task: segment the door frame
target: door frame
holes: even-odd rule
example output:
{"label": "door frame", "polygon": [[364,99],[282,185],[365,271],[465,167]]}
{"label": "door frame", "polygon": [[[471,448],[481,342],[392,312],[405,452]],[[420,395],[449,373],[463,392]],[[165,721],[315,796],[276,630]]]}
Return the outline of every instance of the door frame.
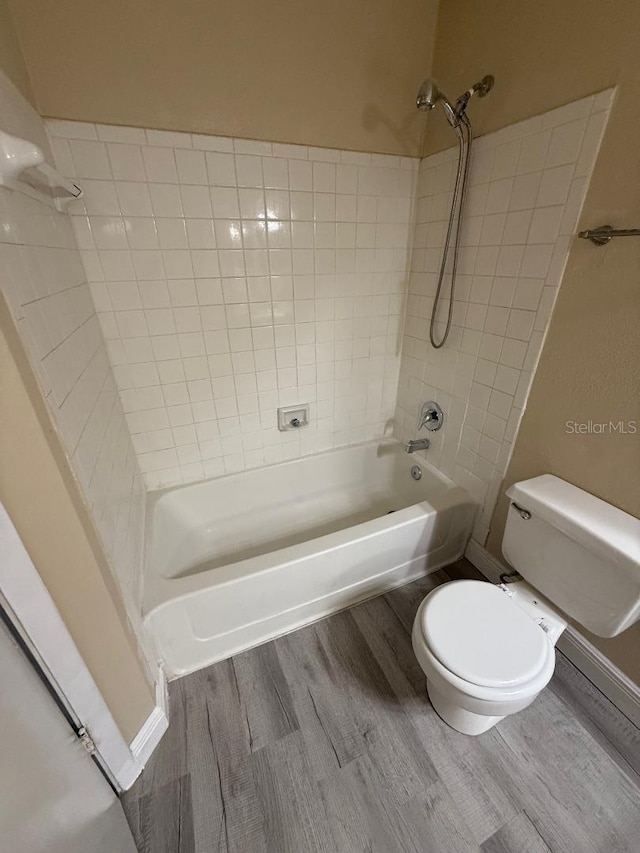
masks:
{"label": "door frame", "polygon": [[4,506],[0,503],[0,603],[29,651],[34,657],[54,693],[71,718],[78,721],[88,732],[96,747],[95,758],[112,785],[120,792],[131,787],[168,725],[165,676],[160,671],[160,681],[156,688],[156,706],[130,745],[127,744],[48,591],[27,552]]}

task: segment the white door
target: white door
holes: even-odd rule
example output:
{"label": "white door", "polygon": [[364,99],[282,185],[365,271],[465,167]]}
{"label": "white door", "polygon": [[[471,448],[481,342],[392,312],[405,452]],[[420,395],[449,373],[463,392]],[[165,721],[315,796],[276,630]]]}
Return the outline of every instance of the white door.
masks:
{"label": "white door", "polygon": [[118,799],[53,700],[33,667],[16,643],[4,623],[0,619],[0,848],[7,853],[134,853],[136,848]]}

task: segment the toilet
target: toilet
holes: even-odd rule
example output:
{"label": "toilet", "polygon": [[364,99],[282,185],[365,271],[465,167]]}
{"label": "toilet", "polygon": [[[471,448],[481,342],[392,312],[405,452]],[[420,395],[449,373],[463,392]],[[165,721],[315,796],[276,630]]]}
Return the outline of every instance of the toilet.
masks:
{"label": "toilet", "polygon": [[548,684],[554,672],[556,643],[571,617],[597,636],[613,638],[640,619],[640,520],[551,474],[513,484],[506,492],[510,502],[502,546],[506,560],[524,580],[496,585],[474,580],[453,581],[435,588],[421,603],[414,622],[412,637],[414,652],[426,676],[428,697],[439,716],[455,730],[472,736],[484,733],[505,717],[528,707]]}

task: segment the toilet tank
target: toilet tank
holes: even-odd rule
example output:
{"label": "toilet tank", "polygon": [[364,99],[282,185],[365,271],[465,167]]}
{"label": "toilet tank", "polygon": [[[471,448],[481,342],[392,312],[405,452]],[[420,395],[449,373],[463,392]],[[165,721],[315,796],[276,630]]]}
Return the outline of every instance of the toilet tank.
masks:
{"label": "toilet tank", "polygon": [[640,520],[616,508],[558,477],[547,474],[513,484],[506,492],[510,502],[502,546],[504,557],[529,583],[565,613],[600,637],[613,637],[640,620]]}

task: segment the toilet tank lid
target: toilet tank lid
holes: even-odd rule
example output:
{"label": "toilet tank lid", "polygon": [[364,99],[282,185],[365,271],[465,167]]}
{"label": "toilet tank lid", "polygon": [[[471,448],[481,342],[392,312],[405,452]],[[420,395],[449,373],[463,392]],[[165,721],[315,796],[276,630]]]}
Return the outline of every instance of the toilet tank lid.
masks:
{"label": "toilet tank lid", "polygon": [[546,474],[513,484],[506,492],[511,501],[526,509],[586,548],[621,567],[631,574],[640,577],[640,520],[585,491],[551,474]]}

